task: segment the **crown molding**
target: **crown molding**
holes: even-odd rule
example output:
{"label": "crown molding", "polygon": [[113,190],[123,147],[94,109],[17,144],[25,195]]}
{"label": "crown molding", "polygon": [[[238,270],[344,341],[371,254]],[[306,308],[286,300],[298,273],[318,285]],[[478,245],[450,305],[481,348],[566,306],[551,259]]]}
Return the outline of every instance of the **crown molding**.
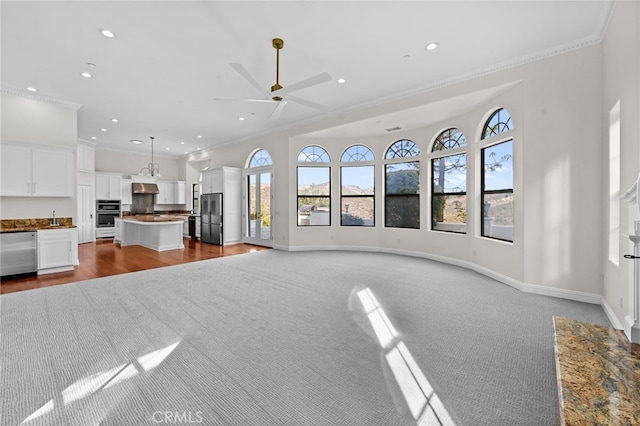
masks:
{"label": "crown molding", "polygon": [[82,104],[72,102],[49,97],[44,96],[32,93],[29,93],[14,89],[0,88],[0,93],[10,95],[16,96],[38,101],[69,108],[77,110],[81,108]]}

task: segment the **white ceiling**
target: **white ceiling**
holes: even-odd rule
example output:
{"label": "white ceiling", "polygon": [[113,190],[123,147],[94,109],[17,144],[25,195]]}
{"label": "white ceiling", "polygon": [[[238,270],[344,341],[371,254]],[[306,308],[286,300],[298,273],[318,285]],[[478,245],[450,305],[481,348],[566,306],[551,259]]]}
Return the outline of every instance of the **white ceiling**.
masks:
{"label": "white ceiling", "polygon": [[[155,153],[178,156],[302,123],[306,123],[413,95],[429,89],[549,55],[600,42],[612,7],[611,0],[557,1],[281,1],[1,1],[2,46],[1,89],[80,104],[78,116],[78,138],[95,141],[101,147],[148,153],[150,136],[155,136]],[[261,94],[228,65],[240,62],[267,91],[275,82],[275,36],[285,40],[280,55],[280,83],[283,87],[326,71],[333,80],[294,92],[294,96],[326,106],[324,112],[289,101],[278,120],[270,119],[275,103],[219,101],[213,98],[255,98]],[[359,131],[379,120],[373,120],[340,128],[343,135]],[[429,107],[442,112],[466,100],[458,99]],[[112,39],[104,38],[98,30],[107,28],[117,35]],[[433,40],[440,43],[438,50],[426,51],[425,45]],[[79,75],[85,70],[94,75],[90,80]],[[132,145],[130,139],[143,139],[144,145]],[[38,89],[35,94],[25,91],[29,85]],[[347,79],[343,85],[336,82],[338,78]],[[472,95],[477,102],[482,93]]]}

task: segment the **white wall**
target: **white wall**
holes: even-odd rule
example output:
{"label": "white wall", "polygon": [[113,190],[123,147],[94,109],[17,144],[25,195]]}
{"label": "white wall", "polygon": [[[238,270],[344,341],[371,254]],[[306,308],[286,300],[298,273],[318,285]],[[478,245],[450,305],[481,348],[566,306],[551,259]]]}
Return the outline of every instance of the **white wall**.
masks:
{"label": "white wall", "polygon": [[[1,116],[1,139],[6,141],[29,144],[57,146],[68,148],[77,146],[77,111],[80,105],[31,96],[15,94],[3,90],[1,94],[2,109]],[[0,219],[50,218],[54,209],[57,217],[72,217],[74,221],[77,213],[76,200],[75,194],[73,197],[38,198],[34,197],[0,197]]]}
{"label": "white wall", "polygon": [[[267,148],[275,163],[274,220],[274,245],[291,250],[310,248],[343,248],[380,249],[418,255],[440,256],[495,273],[524,284],[540,285],[566,291],[602,294],[602,237],[599,231],[602,221],[602,162],[598,155],[602,144],[601,104],[602,100],[602,45],[595,45],[548,58],[376,107],[234,145],[219,148],[210,153],[212,166],[242,166],[254,148]],[[445,121],[402,133],[361,139],[379,158],[390,143],[402,137],[412,139],[426,153],[430,140],[447,125],[464,130],[471,149],[479,149],[473,141],[489,112],[500,106],[506,107],[514,118],[514,134],[515,240],[513,244],[479,237],[478,206],[479,182],[472,180],[468,182],[469,200],[468,210],[469,228],[467,236],[433,232],[428,229],[426,194],[428,190],[427,161],[421,165],[422,210],[420,230],[383,228],[382,166],[378,168],[376,183],[376,227],[364,229],[339,227],[339,173],[337,161],[342,150],[359,138],[333,138],[317,140],[304,135],[315,130],[394,111],[503,85],[516,81],[510,89],[470,111],[466,111]],[[318,143],[327,149],[335,160],[332,178],[332,227],[296,227],[295,168],[298,151],[309,143]],[[468,164],[471,177],[478,164]]]}
{"label": "white wall", "polygon": [[[603,136],[599,153],[605,165],[609,156],[608,139],[609,113],[616,103],[620,101],[620,187],[622,192],[626,191],[637,178],[640,171],[640,32],[640,4],[636,2],[617,2],[603,45],[603,58],[604,80],[603,99],[600,119],[603,123]],[[601,198],[604,209],[602,225],[604,277],[604,298],[621,323],[629,308],[629,282],[631,278],[631,261],[622,258],[623,254],[632,253],[631,244],[627,236],[628,204],[621,203],[618,220],[620,225],[619,244],[619,259],[612,261],[608,259],[608,245],[607,232],[611,224],[609,220],[609,179],[608,166],[603,169],[603,187]]]}

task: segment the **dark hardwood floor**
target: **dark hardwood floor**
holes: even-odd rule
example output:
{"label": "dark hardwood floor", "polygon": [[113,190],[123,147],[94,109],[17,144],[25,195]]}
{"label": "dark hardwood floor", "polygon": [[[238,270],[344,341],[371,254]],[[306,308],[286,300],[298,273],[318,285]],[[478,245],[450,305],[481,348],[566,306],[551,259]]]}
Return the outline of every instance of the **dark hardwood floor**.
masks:
{"label": "dark hardwood floor", "polygon": [[185,249],[181,249],[158,252],[138,245],[123,247],[113,243],[111,239],[100,239],[95,242],[78,245],[79,264],[71,271],[40,275],[33,275],[2,279],[0,283],[0,294],[4,294],[101,277],[114,275],[179,264],[270,249],[271,248],[246,244],[238,244],[226,246],[218,246],[184,238]]}

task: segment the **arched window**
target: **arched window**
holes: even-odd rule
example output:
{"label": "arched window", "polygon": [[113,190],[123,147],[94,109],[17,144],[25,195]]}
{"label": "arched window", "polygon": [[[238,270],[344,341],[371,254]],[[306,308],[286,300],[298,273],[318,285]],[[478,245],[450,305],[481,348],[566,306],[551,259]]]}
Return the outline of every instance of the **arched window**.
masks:
{"label": "arched window", "polygon": [[[320,165],[323,163],[330,163],[330,157],[325,149],[317,145],[310,145],[301,150],[298,156],[298,163],[302,165],[297,166],[297,226],[329,226],[331,214],[331,167],[328,165]],[[310,163],[316,163],[313,165],[307,165]]]}
{"label": "arched window", "polygon": [[310,145],[301,150],[298,156],[298,162],[330,162],[330,157],[325,149],[317,145]]}
{"label": "arched window", "polygon": [[416,157],[421,153],[418,147],[412,140],[403,139],[395,142],[389,147],[385,154],[385,227],[420,229],[419,181],[420,162]]}
{"label": "arched window", "polygon": [[260,149],[254,153],[249,163],[249,168],[252,168],[265,166],[272,165],[272,160],[270,155],[266,149]]}
{"label": "arched window", "polygon": [[512,121],[511,116],[507,110],[503,108],[500,108],[493,113],[489,118],[486,123],[482,135],[482,139],[486,139],[497,135],[504,132],[508,131],[512,129]]}
{"label": "arched window", "polygon": [[431,208],[432,214],[432,229],[439,231],[466,233],[467,214],[466,207],[466,190],[467,156],[464,150],[466,146],[466,139],[463,133],[456,128],[449,128],[438,135],[434,142],[432,150],[432,204]]}
{"label": "arched window", "polygon": [[[341,226],[375,226],[375,220],[374,209],[375,203],[375,168],[374,164],[366,164],[374,162],[374,156],[371,150],[367,147],[363,145],[352,145],[345,150],[341,157],[342,166],[341,167]],[[344,163],[350,163],[348,166]]]}
{"label": "arched window", "polygon": [[512,129],[513,125],[510,113],[506,109],[502,108],[495,111],[485,123],[482,134],[482,141],[484,146],[481,150],[481,197],[483,205],[481,212],[481,236],[509,241],[513,241],[514,216],[513,211],[514,206],[513,181],[513,138],[501,139],[499,135]]}

